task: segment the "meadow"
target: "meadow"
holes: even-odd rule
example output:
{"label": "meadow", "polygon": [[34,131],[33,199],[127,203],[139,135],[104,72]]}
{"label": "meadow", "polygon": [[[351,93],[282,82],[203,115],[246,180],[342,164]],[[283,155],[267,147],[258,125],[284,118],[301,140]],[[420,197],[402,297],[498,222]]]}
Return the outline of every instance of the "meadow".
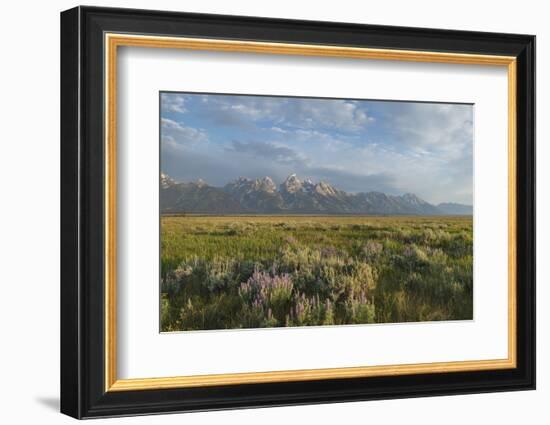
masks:
{"label": "meadow", "polygon": [[169,331],[408,322],[473,319],[473,238],[471,217],[275,216],[162,216],[161,224],[161,332]]}

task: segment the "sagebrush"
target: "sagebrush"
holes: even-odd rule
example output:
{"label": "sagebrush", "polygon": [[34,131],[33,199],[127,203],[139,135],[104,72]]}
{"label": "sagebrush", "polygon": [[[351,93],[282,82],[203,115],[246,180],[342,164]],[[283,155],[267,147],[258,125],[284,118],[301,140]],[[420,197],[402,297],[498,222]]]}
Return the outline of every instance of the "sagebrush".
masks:
{"label": "sagebrush", "polygon": [[383,217],[223,216],[166,216],[161,218],[161,331],[168,331],[357,324],[472,319],[473,309],[472,217]]}

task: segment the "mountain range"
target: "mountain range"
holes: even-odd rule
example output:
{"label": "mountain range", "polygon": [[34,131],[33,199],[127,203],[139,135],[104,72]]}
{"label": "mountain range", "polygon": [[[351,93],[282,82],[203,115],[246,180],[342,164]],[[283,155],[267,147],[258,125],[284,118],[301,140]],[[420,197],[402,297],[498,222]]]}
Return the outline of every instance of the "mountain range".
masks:
{"label": "mountain range", "polygon": [[160,195],[160,205],[161,213],[168,214],[187,213],[202,214],[319,214],[382,215],[472,215],[472,206],[454,203],[431,204],[410,193],[399,195],[389,195],[375,191],[356,193],[350,193],[340,190],[325,182],[315,183],[308,179],[302,180],[295,174],[289,175],[283,183],[278,185],[269,177],[254,179],[242,177],[221,187],[211,186],[202,180],[191,182],[177,182],[165,174],[161,174]]}

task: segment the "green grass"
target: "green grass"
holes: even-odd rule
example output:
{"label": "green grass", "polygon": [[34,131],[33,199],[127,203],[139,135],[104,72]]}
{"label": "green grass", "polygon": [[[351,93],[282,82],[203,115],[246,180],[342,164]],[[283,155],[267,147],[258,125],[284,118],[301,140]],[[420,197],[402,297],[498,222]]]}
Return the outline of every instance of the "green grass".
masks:
{"label": "green grass", "polygon": [[161,218],[161,331],[371,323],[472,319],[472,217],[241,216],[166,216]]}

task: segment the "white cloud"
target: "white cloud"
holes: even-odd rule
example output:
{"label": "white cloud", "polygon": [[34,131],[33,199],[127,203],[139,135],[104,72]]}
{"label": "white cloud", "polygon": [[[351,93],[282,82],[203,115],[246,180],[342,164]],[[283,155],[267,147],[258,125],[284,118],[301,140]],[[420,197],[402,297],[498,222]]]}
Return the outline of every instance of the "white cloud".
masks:
{"label": "white cloud", "polygon": [[374,118],[370,116],[365,108],[361,107],[359,102],[334,99],[314,99],[243,96],[220,97],[210,98],[205,102],[211,114],[210,118],[216,122],[228,125],[248,125],[252,122],[269,121],[271,129],[285,131],[289,128],[327,129],[347,133],[354,133],[364,130],[369,124],[374,122]]}
{"label": "white cloud", "polygon": [[226,151],[246,154],[258,158],[266,158],[272,161],[291,165],[302,166],[307,163],[308,159],[301,154],[297,152],[292,148],[284,145],[272,142],[245,142],[233,140],[231,145],[226,148]]}
{"label": "white cloud", "polygon": [[208,136],[205,130],[188,127],[179,122],[165,118],[161,118],[161,135],[164,141],[183,145],[186,144],[203,143],[208,141]]}
{"label": "white cloud", "polygon": [[171,112],[174,113],[184,113],[188,110],[185,107],[185,95],[172,93],[161,93],[161,113]]}
{"label": "white cloud", "polygon": [[429,104],[416,103],[409,106],[409,112],[393,117],[393,125],[397,130],[401,139],[407,142],[408,148],[439,153],[442,158],[455,159],[464,154],[465,147],[471,154],[473,135],[473,109],[471,105]]}

